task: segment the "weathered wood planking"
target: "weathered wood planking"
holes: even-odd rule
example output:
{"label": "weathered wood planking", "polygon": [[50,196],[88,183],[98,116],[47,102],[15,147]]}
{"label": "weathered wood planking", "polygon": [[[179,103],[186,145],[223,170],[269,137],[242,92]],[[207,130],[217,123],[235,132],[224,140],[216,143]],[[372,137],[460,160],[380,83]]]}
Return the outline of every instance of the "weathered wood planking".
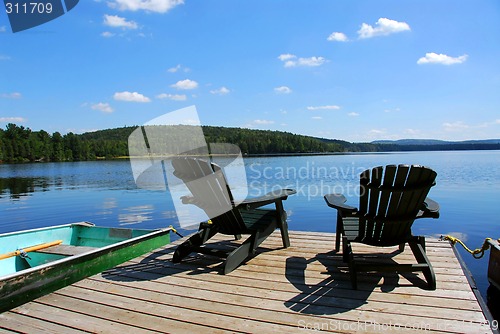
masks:
{"label": "weathered wood planking", "polygon": [[96,250],[96,247],[81,246],[67,245],[56,245],[58,246],[54,246],[43,249],[38,251],[40,253],[54,254],[66,256],[71,256],[85,253],[91,251]]}
{"label": "weathered wood planking", "polygon": [[[198,332],[221,333],[276,333],[315,332],[319,329],[325,332],[375,333],[385,330],[402,331],[406,325],[416,332],[455,333],[491,333],[480,307],[449,244],[435,239],[427,240],[427,253],[435,269],[437,278],[437,291],[426,290],[422,274],[370,273],[359,275],[358,290],[352,290],[348,274],[339,254],[333,253],[334,234],[306,232],[290,232],[292,246],[286,249],[280,248],[281,238],[278,231],[261,244],[258,255],[228,275],[220,275],[221,260],[202,255],[193,255],[178,265],[170,261],[176,242],[154,252],[135,259],[104,273],[79,282],[0,315],[0,329],[29,333],[42,331],[57,333],[86,332],[121,333],[125,332],[188,333]],[[386,261],[404,262],[413,260],[409,248],[402,254],[393,253],[397,248],[375,250],[384,256]],[[234,241],[218,237],[213,241],[231,247]],[[361,246],[355,252],[367,254],[374,251],[372,247]]]}

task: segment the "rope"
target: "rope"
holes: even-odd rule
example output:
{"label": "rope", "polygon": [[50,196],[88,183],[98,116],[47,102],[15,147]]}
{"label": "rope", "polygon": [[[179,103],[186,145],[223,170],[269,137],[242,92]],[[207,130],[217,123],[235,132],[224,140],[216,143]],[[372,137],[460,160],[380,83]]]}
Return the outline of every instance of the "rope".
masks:
{"label": "rope", "polygon": [[[485,238],[485,240],[481,248],[478,248],[474,250],[469,249],[461,240],[450,235],[443,236],[441,236],[440,240],[446,240],[450,241],[452,245],[454,245],[458,242],[461,246],[462,245],[465,250],[471,254],[475,259],[479,259],[483,257],[484,256],[484,252],[490,248],[489,240],[490,241],[494,239],[490,238]],[[496,240],[500,243],[500,238]]]}
{"label": "rope", "polygon": [[183,238],[183,236],[171,225],[168,227],[176,234],[180,237]]}

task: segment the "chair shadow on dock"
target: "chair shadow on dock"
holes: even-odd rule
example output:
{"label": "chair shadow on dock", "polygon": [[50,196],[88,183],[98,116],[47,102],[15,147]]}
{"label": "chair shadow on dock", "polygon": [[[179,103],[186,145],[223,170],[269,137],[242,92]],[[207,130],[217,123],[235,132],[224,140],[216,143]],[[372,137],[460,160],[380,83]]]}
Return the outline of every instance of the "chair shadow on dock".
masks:
{"label": "chair shadow on dock", "polygon": [[[102,277],[106,280],[127,282],[153,280],[168,276],[182,273],[189,276],[209,273],[218,274],[222,274],[224,269],[224,260],[215,256],[193,253],[187,257],[180,263],[172,263],[172,257],[176,247],[170,247],[163,249],[157,250],[150,253],[139,261],[131,261],[106,271],[102,273]],[[222,241],[211,242],[208,246],[217,249],[224,249],[226,250],[235,248],[240,245],[238,241],[230,240],[220,240]],[[277,249],[264,247],[260,246],[254,256],[250,256],[242,265],[243,265],[259,254],[270,252]]]}
{"label": "chair shadow on dock", "polygon": [[[358,289],[353,289],[349,278],[349,273],[347,265],[343,263],[341,254],[332,251],[325,253],[319,253],[315,257],[308,259],[296,256],[287,258],[285,275],[287,279],[300,293],[284,303],[286,307],[299,313],[315,315],[329,315],[341,313],[356,309],[368,303],[368,299],[373,292],[389,293],[399,287],[409,286],[422,289],[428,289],[425,281],[415,273],[379,272],[360,273]],[[391,258],[395,255],[399,254],[399,250],[392,253],[372,253],[369,257],[376,257],[379,261],[382,257],[386,263],[397,263]],[[323,265],[325,270],[320,271],[319,275],[326,277],[318,283],[318,269],[310,275],[307,271],[309,265],[317,267]],[[311,284],[307,281],[316,282]]]}

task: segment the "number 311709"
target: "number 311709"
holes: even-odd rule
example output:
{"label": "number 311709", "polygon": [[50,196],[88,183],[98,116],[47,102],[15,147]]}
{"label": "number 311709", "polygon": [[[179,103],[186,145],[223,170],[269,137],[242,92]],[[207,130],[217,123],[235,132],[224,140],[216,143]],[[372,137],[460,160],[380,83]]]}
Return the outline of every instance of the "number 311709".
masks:
{"label": "number 311709", "polygon": [[12,13],[17,14],[50,14],[53,9],[51,3],[45,3],[33,2],[20,4],[18,3],[5,3],[7,15]]}

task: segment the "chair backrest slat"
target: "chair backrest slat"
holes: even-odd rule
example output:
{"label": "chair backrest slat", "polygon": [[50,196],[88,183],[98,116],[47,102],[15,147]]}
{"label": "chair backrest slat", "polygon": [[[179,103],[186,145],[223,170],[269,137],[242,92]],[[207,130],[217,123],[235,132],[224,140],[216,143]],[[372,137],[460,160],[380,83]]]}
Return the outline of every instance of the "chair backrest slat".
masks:
{"label": "chair backrest slat", "polygon": [[366,217],[363,215],[368,211],[369,189],[368,185],[370,181],[370,170],[366,170],[360,174],[360,197],[359,212],[362,213],[359,218],[359,235],[365,235],[366,231]]}
{"label": "chair backrest slat", "polygon": [[363,172],[360,176],[360,183],[361,191],[359,211],[360,219],[359,236],[365,243],[380,245],[396,245],[411,236],[411,227],[431,187],[435,184],[436,172],[426,167],[415,165],[390,165],[385,167],[377,167]]}
{"label": "chair backrest slat", "polygon": [[379,188],[382,182],[383,172],[383,167],[378,167],[371,170],[371,178],[369,184],[369,199],[368,210],[366,214],[366,229],[365,234],[368,236],[373,237],[376,229],[375,222],[373,218],[377,215],[377,211],[379,204],[380,192]]}
{"label": "chair backrest slat", "polygon": [[[376,215],[378,217],[383,217],[387,216],[387,211],[391,197],[391,192],[387,191],[381,191],[380,199],[379,204]],[[398,167],[394,165],[390,165],[385,167],[384,180],[381,186],[381,189],[385,189],[393,186],[395,175]],[[374,233],[374,236],[379,236],[382,232],[384,225],[383,223],[376,225]],[[381,166],[378,170],[382,173]]]}
{"label": "chair backrest slat", "polygon": [[233,204],[233,198],[222,169],[217,165],[202,159],[186,157],[172,158],[172,165],[174,169],[174,175],[182,180],[191,193],[194,199],[193,203],[202,209],[211,219],[212,223],[217,225],[221,233],[230,234],[239,234],[246,229],[239,211]]}

